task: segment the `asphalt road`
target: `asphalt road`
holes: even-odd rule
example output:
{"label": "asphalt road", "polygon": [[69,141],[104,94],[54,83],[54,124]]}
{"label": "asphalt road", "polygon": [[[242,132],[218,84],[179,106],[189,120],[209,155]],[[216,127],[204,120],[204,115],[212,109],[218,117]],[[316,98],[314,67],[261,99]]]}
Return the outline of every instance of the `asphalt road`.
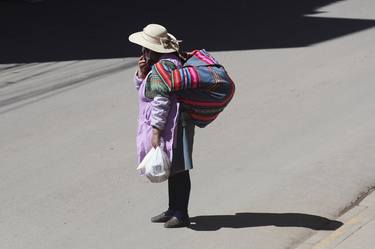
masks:
{"label": "asphalt road", "polygon": [[[151,184],[136,173],[135,140],[137,109],[136,91],[132,82],[136,62],[135,58],[0,65],[0,246],[5,249],[125,248],[138,249],[230,248],[279,249],[294,248],[319,230],[334,230],[341,225],[336,219],[364,193],[375,184],[375,69],[375,28],[367,29],[309,46],[291,48],[217,52],[212,54],[226,66],[237,85],[235,98],[214,123],[204,129],[196,129],[190,208],[192,227],[169,230],[148,221],[150,217],[167,208],[167,184]],[[351,0],[324,7],[319,17],[375,19],[375,4],[370,1]]]}

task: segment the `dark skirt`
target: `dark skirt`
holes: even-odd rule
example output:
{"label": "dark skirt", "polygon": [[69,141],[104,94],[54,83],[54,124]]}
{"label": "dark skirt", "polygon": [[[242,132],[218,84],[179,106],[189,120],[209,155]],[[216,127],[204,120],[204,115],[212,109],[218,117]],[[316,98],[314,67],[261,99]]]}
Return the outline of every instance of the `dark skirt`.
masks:
{"label": "dark skirt", "polygon": [[173,155],[170,175],[174,175],[173,174],[187,170],[193,169],[193,165],[192,156],[194,137],[195,129],[195,125],[190,122],[184,122],[180,119],[178,123],[175,148],[173,148]]}

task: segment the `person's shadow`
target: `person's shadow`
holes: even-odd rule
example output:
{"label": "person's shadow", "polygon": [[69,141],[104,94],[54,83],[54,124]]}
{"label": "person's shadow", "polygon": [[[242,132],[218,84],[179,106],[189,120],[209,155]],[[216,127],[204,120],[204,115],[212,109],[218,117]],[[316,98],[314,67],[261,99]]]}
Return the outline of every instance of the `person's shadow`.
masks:
{"label": "person's shadow", "polygon": [[189,227],[190,229],[198,231],[215,231],[221,228],[243,228],[265,226],[290,227],[302,227],[314,230],[335,230],[342,226],[342,222],[315,215],[296,213],[237,213],[233,215],[219,215],[197,216],[190,218],[191,223]]}

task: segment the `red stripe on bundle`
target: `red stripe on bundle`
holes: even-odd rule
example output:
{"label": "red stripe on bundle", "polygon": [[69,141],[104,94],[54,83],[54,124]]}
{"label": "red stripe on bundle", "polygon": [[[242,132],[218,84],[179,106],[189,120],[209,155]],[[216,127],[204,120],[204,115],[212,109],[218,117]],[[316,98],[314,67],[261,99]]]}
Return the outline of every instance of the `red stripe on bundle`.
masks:
{"label": "red stripe on bundle", "polygon": [[164,82],[168,84],[169,87],[171,87],[171,75],[167,72],[165,70],[162,64],[160,63],[156,63],[155,65],[157,70],[164,81]]}
{"label": "red stripe on bundle", "polygon": [[[177,75],[179,76],[177,76],[175,81],[174,82],[174,90],[176,91],[181,90],[181,88],[182,80],[183,80],[179,70],[175,70],[177,71]],[[178,77],[178,81],[177,79]]]}
{"label": "red stripe on bundle", "polygon": [[171,89],[172,91],[177,89],[175,89],[176,87],[176,83],[179,84],[176,82],[181,82],[181,76],[178,69],[176,70],[174,70],[173,73],[173,87]]}
{"label": "red stripe on bundle", "polygon": [[197,101],[188,99],[181,96],[178,97],[183,103],[194,106],[209,107],[225,107],[227,103],[231,100],[233,96],[235,91],[235,87],[233,83],[231,84],[230,85],[230,93],[223,101],[219,102],[211,102]]}
{"label": "red stripe on bundle", "polygon": [[188,67],[188,72],[190,73],[191,77],[191,88],[193,89],[199,87],[199,78],[197,73],[195,69],[191,67]]}
{"label": "red stripe on bundle", "polygon": [[217,113],[213,115],[202,115],[190,112],[191,117],[196,120],[208,121],[208,122],[213,120],[217,117],[219,113]]}
{"label": "red stripe on bundle", "polygon": [[215,62],[210,59],[199,51],[193,55],[195,55],[195,56],[206,63],[210,65],[215,64]]}
{"label": "red stripe on bundle", "polygon": [[180,96],[178,97],[183,103],[194,106],[209,107],[222,107],[226,105],[226,103],[225,101],[219,102],[207,102],[191,100]]}

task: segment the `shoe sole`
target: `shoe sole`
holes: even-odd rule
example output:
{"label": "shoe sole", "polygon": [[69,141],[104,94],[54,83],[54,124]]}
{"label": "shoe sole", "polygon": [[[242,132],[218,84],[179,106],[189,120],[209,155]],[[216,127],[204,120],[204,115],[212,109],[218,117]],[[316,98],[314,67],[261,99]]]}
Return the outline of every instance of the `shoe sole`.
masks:
{"label": "shoe sole", "polygon": [[167,217],[162,219],[156,220],[152,220],[151,218],[151,222],[154,223],[164,223],[170,220],[172,217],[168,217],[167,219]]}

